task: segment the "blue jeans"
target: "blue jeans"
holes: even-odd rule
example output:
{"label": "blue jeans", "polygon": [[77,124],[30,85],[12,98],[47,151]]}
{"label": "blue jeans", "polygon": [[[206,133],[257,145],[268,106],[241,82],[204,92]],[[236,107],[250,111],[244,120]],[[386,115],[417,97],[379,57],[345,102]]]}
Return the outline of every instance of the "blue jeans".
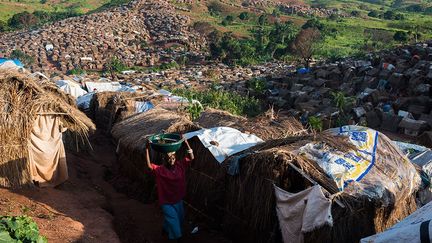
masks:
{"label": "blue jeans", "polygon": [[164,216],[164,222],[163,227],[164,231],[168,234],[169,239],[178,239],[182,237],[182,225],[184,217],[184,212],[183,201],[179,201],[178,203],[174,204],[165,204],[161,205]]}

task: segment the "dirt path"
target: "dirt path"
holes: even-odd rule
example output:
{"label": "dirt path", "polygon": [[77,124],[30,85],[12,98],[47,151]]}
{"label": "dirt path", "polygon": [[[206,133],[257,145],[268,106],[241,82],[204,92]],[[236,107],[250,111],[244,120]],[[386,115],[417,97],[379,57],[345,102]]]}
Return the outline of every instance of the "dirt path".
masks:
{"label": "dirt path", "polygon": [[[70,180],[56,188],[31,188],[12,191],[5,189],[0,189],[0,215],[15,215],[26,214],[32,217],[38,223],[41,233],[47,237],[49,242],[170,242],[161,233],[161,228],[163,217],[157,204],[144,204],[116,191],[111,184],[104,180],[106,173],[115,171],[116,163],[115,149],[108,139],[102,135],[94,135],[91,140],[94,150],[91,155],[85,154],[67,153]],[[184,242],[226,242],[220,234],[200,226],[199,232],[193,235],[189,233],[193,227],[186,223]]]}

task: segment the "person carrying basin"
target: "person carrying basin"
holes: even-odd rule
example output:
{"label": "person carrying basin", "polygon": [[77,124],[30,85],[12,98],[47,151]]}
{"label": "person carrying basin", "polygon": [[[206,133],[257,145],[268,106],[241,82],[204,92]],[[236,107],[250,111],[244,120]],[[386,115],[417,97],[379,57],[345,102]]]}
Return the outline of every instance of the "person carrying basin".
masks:
{"label": "person carrying basin", "polygon": [[[155,139],[155,136],[151,137],[146,143],[146,162],[148,167],[155,176],[159,202],[163,212],[164,217],[163,232],[167,234],[169,239],[180,241],[182,234],[182,226],[184,215],[183,199],[186,193],[186,180],[185,175],[186,169],[191,163],[194,158],[193,151],[184,135],[178,136],[178,139],[171,144],[172,138],[160,138],[168,134],[163,134]],[[151,162],[150,157],[150,147],[157,151],[162,152],[163,158],[160,165]],[[187,147],[187,154],[183,159],[179,160],[176,159],[176,150],[180,149],[183,140]]]}

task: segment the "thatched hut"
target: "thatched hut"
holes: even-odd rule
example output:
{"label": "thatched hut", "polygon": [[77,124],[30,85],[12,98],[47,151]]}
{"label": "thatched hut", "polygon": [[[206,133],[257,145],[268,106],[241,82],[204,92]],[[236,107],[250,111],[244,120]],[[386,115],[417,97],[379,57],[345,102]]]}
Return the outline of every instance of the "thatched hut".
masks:
{"label": "thatched hut", "polygon": [[[188,140],[196,155],[194,162],[188,172],[187,178],[188,182],[188,192],[186,198],[186,202],[210,218],[216,224],[220,224],[224,214],[223,210],[224,206],[225,184],[226,173],[227,169],[225,164],[217,161],[207,147],[204,146],[198,137],[195,136]],[[302,134],[306,131],[301,124],[293,118],[290,118],[280,122],[275,119],[271,115],[267,114],[251,119],[234,115],[228,112],[211,108],[207,108],[194,123],[203,128],[226,127],[233,128],[247,134],[253,134],[264,140],[280,138],[297,134]],[[220,146],[216,144],[213,146]]]}
{"label": "thatched hut", "polygon": [[157,105],[163,98],[161,95],[155,94],[151,92],[144,93],[126,92],[118,92],[107,91],[103,92],[99,92],[94,94],[90,103],[89,115],[93,120],[98,128],[98,129],[103,130],[109,132],[114,124],[134,114],[136,114],[140,107],[137,105],[147,102],[151,102],[153,106]]}
{"label": "thatched hut", "polygon": [[304,149],[306,145],[315,144],[330,151],[338,151],[344,154],[348,154],[355,149],[346,137],[336,136],[332,134],[325,134],[314,136],[295,137],[263,143],[243,153],[247,155],[240,159],[240,174],[236,176],[228,176],[226,182],[225,213],[223,223],[225,232],[235,240],[249,242],[280,242],[282,238],[275,205],[275,194],[274,185],[290,193],[297,193],[318,184],[329,194],[332,201],[331,211],[333,218],[333,225],[319,228],[304,234],[304,242],[358,242],[361,238],[384,230],[416,210],[415,193],[419,185],[419,177],[414,167],[398,148],[386,137],[379,132],[373,166],[361,180],[349,183],[342,191],[331,175],[319,165],[320,161],[308,156]]}
{"label": "thatched hut", "polygon": [[[62,182],[67,178],[67,172],[62,133],[66,129],[78,135],[82,138],[86,138],[89,131],[95,129],[94,125],[88,117],[70,104],[70,100],[64,98],[60,91],[47,84],[40,83],[35,79],[19,72],[0,72],[0,105],[1,109],[0,118],[0,139],[1,143],[0,150],[0,185],[7,187],[19,187],[37,181],[43,186],[53,186]],[[44,166],[50,168],[45,170]]]}
{"label": "thatched hut", "polygon": [[[198,129],[198,127],[190,121],[179,114],[164,109],[156,108],[144,113],[136,114],[114,125],[112,131],[112,135],[118,144],[117,150],[119,167],[122,173],[140,185],[140,190],[136,192],[140,198],[146,201],[155,199],[155,184],[153,179],[146,167],[145,156],[145,140],[151,135],[162,132],[171,133],[184,133]],[[159,155],[153,152],[152,156],[153,162],[158,162]]]}
{"label": "thatched hut", "polygon": [[301,123],[293,117],[288,117],[281,119],[277,118],[272,109],[257,117],[249,119],[241,116],[237,116],[225,111],[211,108],[207,108],[195,122],[199,125],[206,128],[225,126],[234,128],[242,132],[254,134],[264,140],[278,139],[290,136],[296,136],[306,134],[307,130],[303,127]]}

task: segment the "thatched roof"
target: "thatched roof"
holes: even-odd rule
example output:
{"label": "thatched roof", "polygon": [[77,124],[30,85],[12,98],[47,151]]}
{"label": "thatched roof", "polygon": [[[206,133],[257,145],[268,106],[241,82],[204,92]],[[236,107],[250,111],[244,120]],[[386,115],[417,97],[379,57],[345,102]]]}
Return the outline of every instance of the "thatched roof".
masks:
{"label": "thatched roof", "polygon": [[306,134],[306,129],[293,117],[289,117],[279,120],[274,117],[271,110],[265,114],[262,115],[255,118],[248,119],[244,117],[233,115],[228,112],[211,108],[207,108],[195,122],[199,125],[205,128],[209,128],[223,126],[234,128],[242,132],[254,134],[264,140],[278,139],[296,135],[302,135]]}
{"label": "thatched roof", "polygon": [[[411,213],[415,210],[415,193],[418,186],[418,177],[413,166],[396,146],[383,134],[378,134],[378,144],[374,166],[359,183],[350,183],[341,193],[331,177],[326,174],[316,161],[309,159],[299,152],[299,148],[309,143],[323,143],[324,147],[347,153],[354,146],[344,137],[323,133],[315,135],[296,137],[270,141],[260,144],[255,147],[243,152],[246,156],[240,160],[240,176],[230,178],[226,200],[228,204],[229,212],[234,214],[248,223],[252,230],[271,230],[277,219],[274,214],[273,183],[290,192],[297,192],[305,189],[313,184],[311,180],[319,184],[331,194],[336,194],[339,201],[345,206],[342,213],[333,211],[336,224],[333,231],[327,230],[325,236],[331,236],[333,240],[350,234],[348,229],[352,226],[343,224],[354,223],[357,216],[362,220],[368,220],[366,230],[355,232],[354,240],[365,236],[365,232],[382,231]],[[380,196],[373,188],[385,189]],[[346,234],[340,234],[342,228],[348,230]],[[342,208],[334,207],[332,211]],[[365,196],[369,193],[370,197]]]}
{"label": "thatched roof", "polygon": [[172,132],[179,133],[185,133],[199,128],[192,123],[192,122],[176,113],[164,109],[154,108],[152,110],[134,115],[114,125],[112,132],[113,137],[123,146],[132,149],[144,149],[146,138],[150,135],[163,132],[164,131],[168,133]]}
{"label": "thatched roof", "polygon": [[80,111],[73,105],[69,104],[68,100],[64,100],[60,91],[47,84],[41,84],[37,79],[31,78],[24,73],[0,71],[0,141],[2,141],[2,146],[0,146],[0,185],[7,186],[19,186],[29,182],[29,178],[27,164],[27,145],[30,134],[33,128],[35,118],[39,115],[59,115],[64,126],[70,131],[86,137],[89,131],[95,129],[94,125],[88,117]]}
{"label": "thatched roof", "polygon": [[95,122],[99,129],[103,129],[110,130],[113,124],[135,114],[135,102],[140,101],[151,101],[153,105],[157,105],[162,102],[163,96],[156,94],[151,91],[143,93],[131,92],[120,92],[107,91],[103,92],[99,92],[93,95],[93,97],[90,103],[90,115]]}

